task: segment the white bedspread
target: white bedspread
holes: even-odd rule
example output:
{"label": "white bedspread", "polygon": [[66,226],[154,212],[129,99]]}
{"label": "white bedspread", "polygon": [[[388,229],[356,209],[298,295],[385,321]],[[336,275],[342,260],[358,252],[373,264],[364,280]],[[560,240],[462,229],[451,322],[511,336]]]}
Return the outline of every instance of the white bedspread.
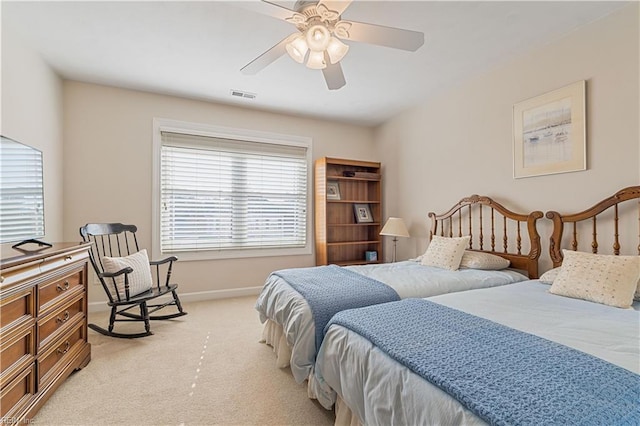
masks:
{"label": "white bedspread", "polygon": [[[315,380],[311,381],[314,392],[323,406],[329,409],[335,401],[336,391],[360,422],[369,425],[398,424],[483,424],[484,422],[450,396],[393,360],[361,336],[339,326],[331,326],[316,359]],[[640,373],[640,303],[636,302],[633,309],[621,309],[590,302],[553,295],[547,292],[549,287],[536,280],[495,288],[432,297],[430,300],[566,345],[598,357],[636,373]]]}
{"label": "white bedspread", "polygon": [[[345,268],[385,283],[394,289],[401,298],[418,297],[426,297],[460,291],[504,285],[526,280],[525,276],[513,270],[492,271],[469,269],[451,271],[421,265],[415,260],[385,264],[350,266]],[[309,306],[302,296],[278,276],[269,276],[256,303],[256,308],[263,323],[269,320],[281,326],[287,342],[291,349],[290,366],[295,380],[300,383],[307,379],[314,365],[316,353],[315,342],[315,328],[312,314]],[[278,366],[287,366],[282,360],[278,360]],[[278,352],[283,353],[280,347]]]}

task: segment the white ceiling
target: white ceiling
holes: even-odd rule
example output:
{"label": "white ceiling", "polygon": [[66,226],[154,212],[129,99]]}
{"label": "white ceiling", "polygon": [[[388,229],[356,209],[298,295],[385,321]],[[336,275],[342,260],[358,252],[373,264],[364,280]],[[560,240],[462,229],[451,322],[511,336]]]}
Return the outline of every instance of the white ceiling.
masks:
{"label": "white ceiling", "polygon": [[[354,1],[342,16],[346,19],[425,32],[425,44],[416,53],[349,41],[350,50],[341,63],[348,84],[340,90],[327,90],[321,71],[308,69],[285,55],[254,76],[241,74],[240,68],[296,30],[293,25],[255,12],[254,0],[241,1],[113,2],[84,1],[58,2],[13,2],[2,0],[2,27],[7,26],[42,55],[61,76],[67,79],[148,91],[291,114],[337,120],[368,126],[377,125],[407,108],[426,100],[440,91],[572,32],[578,27],[599,19],[628,3],[607,1],[511,2],[453,1]],[[258,96],[252,100],[230,96],[231,89],[254,93]],[[273,1],[282,6],[293,8],[295,1]]]}

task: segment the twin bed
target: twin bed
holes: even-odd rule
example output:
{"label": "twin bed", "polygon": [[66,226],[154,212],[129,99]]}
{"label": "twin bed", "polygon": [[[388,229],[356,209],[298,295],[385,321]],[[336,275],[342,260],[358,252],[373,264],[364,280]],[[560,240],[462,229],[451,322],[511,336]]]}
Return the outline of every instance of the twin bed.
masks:
{"label": "twin bed", "polygon": [[[341,310],[406,298],[423,298],[447,293],[505,285],[537,277],[540,252],[540,239],[536,224],[543,215],[540,211],[523,214],[513,212],[490,198],[474,195],[463,199],[443,214],[430,213],[432,236],[449,237],[469,235],[470,239],[462,261],[471,267],[453,271],[426,265],[419,259],[388,264],[375,264],[344,267],[328,266],[277,271],[268,278],[255,305],[264,324],[263,341],[274,348],[277,366],[283,368],[290,365],[292,373],[298,384],[311,378],[324,327],[333,314]],[[367,278],[384,283],[396,292],[397,296],[373,298],[375,283],[369,282]],[[481,254],[503,257],[511,267],[507,269],[495,269]],[[320,312],[323,306],[312,306],[311,299],[321,299],[318,303],[328,305],[326,312]]]}
{"label": "twin bed", "polygon": [[[490,253],[496,254],[495,241],[502,237],[504,250],[513,267],[527,271],[529,278],[507,285],[482,285],[472,291],[456,291],[449,283],[427,295],[337,312],[323,329],[324,338],[311,354],[314,360],[305,371],[310,394],[329,410],[335,403],[337,424],[637,424],[640,420],[640,301],[625,309],[609,305],[625,306],[637,291],[640,241],[631,244],[621,217],[635,215],[635,226],[640,225],[640,187],[629,187],[580,213],[565,216],[553,211],[546,214],[554,226],[550,242],[550,253],[554,266],[566,265],[536,280],[540,249],[536,222],[541,213],[532,212],[511,229],[506,218],[496,234],[494,211],[471,215],[471,207],[480,205],[480,212],[494,201],[481,197],[466,198],[444,215],[431,214],[433,236],[473,235],[469,248],[483,250],[486,232]],[[293,372],[297,339],[302,334],[315,334],[315,327],[303,327],[305,304],[290,289],[289,302],[279,304],[280,308],[265,312],[267,335],[280,327],[281,356],[289,353],[281,347],[292,347],[291,359]],[[579,294],[569,292],[561,285],[577,281],[583,280],[620,281],[600,292],[589,286]],[[590,254],[573,259],[578,250],[600,253],[603,247],[611,247],[614,256]],[[524,223],[530,247],[522,254],[520,223]],[[619,274],[623,270],[636,276],[631,288]],[[510,253],[508,240],[515,235],[515,254]],[[283,315],[287,303],[296,313]],[[583,234],[591,237],[587,244],[581,243]],[[407,278],[388,271],[400,281]],[[636,254],[627,258],[620,253]]]}

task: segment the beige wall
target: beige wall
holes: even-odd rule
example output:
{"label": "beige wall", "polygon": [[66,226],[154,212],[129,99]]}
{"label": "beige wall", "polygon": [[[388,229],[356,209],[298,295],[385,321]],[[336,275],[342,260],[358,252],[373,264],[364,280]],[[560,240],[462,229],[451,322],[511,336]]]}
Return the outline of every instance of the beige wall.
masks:
{"label": "beige wall", "polygon": [[[222,126],[311,137],[313,141],[313,158],[328,156],[373,160],[371,149],[373,130],[369,128],[262,112],[167,96],[68,81],[64,85],[64,185],[64,235],[66,239],[78,239],[78,227],[88,222],[110,221],[137,224],[142,237],[141,243],[146,247],[151,246],[152,194],[152,119],[156,117]],[[175,279],[180,285],[182,294],[216,291],[218,296],[236,294],[246,288],[261,286],[269,273],[277,269],[315,265],[315,255],[272,257],[227,260],[179,262],[175,268]],[[94,301],[101,295],[90,291],[90,300]]]}
{"label": "beige wall", "polygon": [[[400,241],[398,247],[399,259],[423,253],[426,246],[429,226],[426,215],[428,211],[444,212],[461,198],[475,193],[491,196],[515,211],[552,210],[568,213],[584,209],[619,189],[640,183],[639,84],[639,59],[638,6],[637,2],[600,21],[588,25],[558,41],[520,57],[443,94],[436,99],[407,111],[376,129],[376,141],[379,157],[385,159],[385,195],[387,215],[399,215],[406,219],[412,238]],[[587,80],[587,171],[517,179],[512,178],[512,107],[516,103],[581,80]],[[544,250],[541,268],[548,269],[547,243],[550,232],[545,222],[542,237]]]}
{"label": "beige wall", "polygon": [[[144,246],[151,245],[151,165],[152,117],[157,117],[313,137],[313,157],[331,156],[384,162],[386,214],[405,217],[413,237],[398,243],[400,259],[422,253],[427,241],[427,211],[442,211],[464,196],[477,193],[493,196],[514,210],[579,210],[620,188],[640,182],[638,3],[632,5],[604,20],[593,23],[552,44],[514,60],[442,94],[439,98],[412,109],[374,130],[354,126],[262,112],[171,97],[74,82],[62,82],[39,56],[13,35],[6,24],[2,29],[2,133],[43,150],[45,161],[46,241],[79,240],[78,227],[89,221],[121,221],[139,224]],[[511,112],[513,104],[582,79],[587,80],[588,171],[514,180],[512,176]],[[222,294],[260,285],[273,269],[313,265],[313,255],[178,263],[175,276],[185,293],[218,291]],[[100,291],[93,285],[90,290],[90,301],[102,299]],[[377,153],[370,150],[375,135]],[[546,246],[548,233],[542,236]]]}
{"label": "beige wall", "polygon": [[43,154],[45,205],[45,236],[42,240],[50,242],[61,241],[63,237],[62,224],[62,200],[63,196],[62,171],[62,82],[38,54],[28,47],[11,29],[9,25],[2,25],[2,65],[1,102],[2,108],[0,130],[1,134],[41,150]]}

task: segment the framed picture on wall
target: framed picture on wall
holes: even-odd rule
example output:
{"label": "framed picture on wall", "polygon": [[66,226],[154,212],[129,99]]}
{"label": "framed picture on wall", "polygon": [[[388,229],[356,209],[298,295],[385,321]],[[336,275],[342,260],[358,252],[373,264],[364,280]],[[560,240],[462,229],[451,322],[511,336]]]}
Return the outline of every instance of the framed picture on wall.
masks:
{"label": "framed picture on wall", "polygon": [[513,156],[514,178],[519,178],[586,170],[586,139],[585,94],[586,82],[583,80],[545,94],[515,104],[513,108]]}
{"label": "framed picture on wall", "polygon": [[370,223],[374,221],[373,218],[370,207],[368,203],[354,203],[354,210],[355,218],[357,223]]}
{"label": "framed picture on wall", "polygon": [[338,181],[328,181],[327,184],[327,199],[330,200],[341,200],[341,197],[339,185]]}

